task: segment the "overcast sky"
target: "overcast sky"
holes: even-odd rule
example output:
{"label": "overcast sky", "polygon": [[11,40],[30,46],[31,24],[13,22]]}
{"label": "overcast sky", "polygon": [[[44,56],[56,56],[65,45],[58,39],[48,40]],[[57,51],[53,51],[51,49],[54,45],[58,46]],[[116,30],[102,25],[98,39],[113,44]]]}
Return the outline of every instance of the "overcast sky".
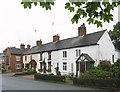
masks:
{"label": "overcast sky", "polygon": [[[58,34],[60,35],[60,39],[64,39],[76,36],[78,35],[78,27],[83,23],[85,23],[87,29],[87,33],[90,33],[106,29],[111,30],[109,29],[113,29],[113,25],[115,25],[118,21],[118,10],[116,7],[114,11],[111,12],[114,14],[114,21],[108,24],[109,23],[103,23],[103,27],[101,28],[97,28],[96,25],[92,25],[94,24],[88,25],[88,22],[87,24],[86,19],[79,20],[79,23],[77,24],[72,24],[70,20],[74,14],[75,13],[70,13],[68,10],[64,9],[65,3],[65,2],[69,0],[58,0],[56,1],[54,6],[53,6],[51,11],[47,11],[44,9],[38,6],[37,7],[33,6],[32,9],[24,9],[22,5],[20,4],[21,0],[1,0],[0,5],[0,46],[0,52],[1,52],[7,47],[14,46],[18,48],[19,48],[21,43],[24,43],[25,45],[30,44],[31,46],[31,47],[36,45],[36,40],[42,39],[43,44],[46,43],[53,41],[53,35]],[[52,23],[54,22],[54,24],[52,27]],[[35,34],[35,30],[37,30],[36,32]]]}

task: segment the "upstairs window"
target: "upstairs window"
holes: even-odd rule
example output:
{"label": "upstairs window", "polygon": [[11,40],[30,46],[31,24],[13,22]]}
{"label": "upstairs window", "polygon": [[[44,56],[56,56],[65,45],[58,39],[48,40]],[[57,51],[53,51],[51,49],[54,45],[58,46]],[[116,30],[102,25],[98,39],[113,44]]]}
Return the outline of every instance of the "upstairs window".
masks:
{"label": "upstairs window", "polygon": [[25,61],[27,61],[27,56],[25,56]]}
{"label": "upstairs window", "polygon": [[16,56],[16,61],[21,61],[21,56]]}
{"label": "upstairs window", "polygon": [[76,57],[79,57],[81,53],[81,51],[82,50],[78,49],[76,51]]}
{"label": "upstairs window", "polygon": [[42,53],[40,53],[40,61],[42,61]]}
{"label": "upstairs window", "polygon": [[66,58],[67,56],[67,51],[63,51],[63,58]]}
{"label": "upstairs window", "polygon": [[48,52],[48,60],[51,60],[51,52]]}

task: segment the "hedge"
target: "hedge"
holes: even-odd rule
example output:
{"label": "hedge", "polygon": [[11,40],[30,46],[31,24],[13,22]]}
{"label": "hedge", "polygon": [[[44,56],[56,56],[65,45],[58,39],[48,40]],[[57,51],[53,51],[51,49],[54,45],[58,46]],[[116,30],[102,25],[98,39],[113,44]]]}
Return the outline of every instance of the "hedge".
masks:
{"label": "hedge", "polygon": [[27,70],[29,71],[18,72],[20,73],[16,73],[12,76],[21,75],[26,75],[38,73],[34,70]]}
{"label": "hedge", "polygon": [[95,79],[91,78],[87,79],[83,78],[74,78],[73,81],[74,86],[75,85],[79,85],[92,87],[103,88],[120,88],[120,79],[102,79],[98,78],[100,79],[94,78]]}
{"label": "hedge", "polygon": [[48,74],[35,74],[34,77],[35,79],[40,80],[45,80],[59,82],[65,82],[65,76],[54,75]]}

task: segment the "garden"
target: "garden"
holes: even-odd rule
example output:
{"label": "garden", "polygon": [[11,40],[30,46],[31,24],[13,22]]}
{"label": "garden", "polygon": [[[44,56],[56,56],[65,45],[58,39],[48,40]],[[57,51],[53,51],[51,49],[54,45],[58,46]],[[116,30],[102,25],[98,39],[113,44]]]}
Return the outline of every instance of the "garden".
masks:
{"label": "garden", "polygon": [[73,84],[75,85],[86,86],[90,87],[103,88],[111,88],[109,89],[114,88],[112,89],[116,88],[120,88],[120,59],[118,59],[112,66],[109,61],[105,60],[100,62],[100,64],[96,67],[94,67],[90,69],[88,70],[90,71],[80,74],[79,78],[74,78],[73,80]]}

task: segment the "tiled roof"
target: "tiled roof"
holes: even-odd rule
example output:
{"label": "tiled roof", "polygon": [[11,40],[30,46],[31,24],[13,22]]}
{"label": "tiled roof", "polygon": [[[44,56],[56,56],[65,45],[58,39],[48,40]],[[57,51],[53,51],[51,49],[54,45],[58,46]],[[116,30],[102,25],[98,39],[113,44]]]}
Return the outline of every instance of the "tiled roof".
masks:
{"label": "tiled roof", "polygon": [[10,47],[9,49],[11,53],[11,54],[15,54],[20,55],[27,49],[23,48],[20,48]]}
{"label": "tiled roof", "polygon": [[44,44],[40,46],[35,46],[33,47],[25,53],[24,52],[25,56],[27,54],[33,54],[43,52],[52,51],[66,49],[78,47],[90,46],[91,45],[96,45],[99,40],[103,34],[106,30],[102,30],[104,31],[93,32],[95,33],[85,34],[87,35],[80,37],[82,36],[79,36],[71,38],[60,40],[56,42],[52,42],[45,44]]}

